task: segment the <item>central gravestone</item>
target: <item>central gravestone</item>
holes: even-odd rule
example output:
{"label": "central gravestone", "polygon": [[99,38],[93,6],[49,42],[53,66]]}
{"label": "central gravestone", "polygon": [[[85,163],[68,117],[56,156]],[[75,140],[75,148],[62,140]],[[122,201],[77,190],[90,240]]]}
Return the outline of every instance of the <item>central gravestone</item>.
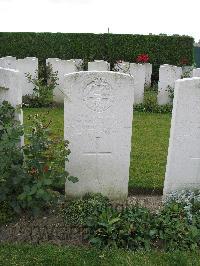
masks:
{"label": "central gravestone", "polygon": [[65,75],[65,94],[66,96],[64,105],[65,139],[69,140],[71,153],[67,165],[67,169],[72,176],[77,176],[79,180],[76,184],[66,181],[66,195],[70,197],[81,197],[90,192],[95,193],[100,193],[114,200],[123,200],[127,198],[128,188],[129,170],[131,145],[134,91],[134,85],[133,78],[129,75],[113,72],[103,72],[81,72]]}

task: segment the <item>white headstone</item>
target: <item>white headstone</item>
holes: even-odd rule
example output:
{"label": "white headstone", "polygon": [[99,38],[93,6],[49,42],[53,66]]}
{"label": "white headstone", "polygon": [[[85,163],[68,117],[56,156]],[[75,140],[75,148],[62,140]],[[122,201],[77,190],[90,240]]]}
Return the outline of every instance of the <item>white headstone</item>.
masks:
{"label": "white headstone", "polygon": [[108,61],[100,60],[96,60],[93,62],[88,62],[88,71],[110,71],[110,63],[106,62]]}
{"label": "white headstone", "polygon": [[[10,69],[1,68],[0,66],[0,102],[7,101],[14,107],[21,107],[22,105],[22,91],[20,85],[20,80],[21,76],[18,70]],[[18,112],[16,112],[16,117],[22,124],[23,120],[23,114],[21,110]]]}
{"label": "white headstone", "polygon": [[70,73],[76,72],[81,70],[83,61],[82,59],[60,60],[62,59],[56,58],[49,58],[46,60],[46,64],[50,64],[52,67],[53,72],[58,72],[58,82],[57,80],[58,85],[56,87],[54,91],[54,101],[58,103],[64,103],[64,90],[63,92],[64,84],[64,75]]}
{"label": "white headstone", "polygon": [[185,79],[176,81],[174,98],[173,105],[173,109],[171,125],[170,138],[168,152],[167,164],[165,177],[164,188],[164,197],[171,192],[184,189],[200,188],[200,78],[193,78],[191,79]]}
{"label": "white headstone", "polygon": [[32,78],[37,78],[38,68],[38,59],[34,57],[25,57],[27,58],[17,60],[17,69],[20,71],[21,75],[21,79],[22,95],[32,95],[33,93],[34,85],[28,81],[27,77],[26,76],[28,73],[32,75]]}
{"label": "white headstone", "polygon": [[121,61],[119,62],[117,62],[114,66],[114,71],[116,71],[120,73],[129,74],[130,74],[130,64],[129,62]]}
{"label": "white headstone", "polygon": [[16,57],[8,56],[0,58],[0,67],[4,68],[15,69],[16,69]]}
{"label": "white headstone", "polygon": [[153,64],[147,63],[144,64],[145,68],[145,87],[147,87],[147,88],[151,87],[151,83],[152,69],[152,65]]}
{"label": "white headstone", "polygon": [[114,69],[114,70],[120,72],[118,73],[123,73],[131,75],[134,79],[134,104],[139,104],[143,102],[144,96],[145,77],[145,65],[143,64],[139,64],[126,62],[123,62],[115,64]]}
{"label": "white headstone", "polygon": [[197,69],[193,69],[193,77],[200,77],[200,68],[195,68]]}
{"label": "white headstone", "polygon": [[132,126],[134,94],[134,85],[133,78],[129,75],[112,72],[95,72],[81,72],[65,75],[65,92],[66,96],[64,106],[64,123],[65,139],[69,140],[71,153],[69,157],[69,163],[67,163],[67,169],[71,175],[79,178],[79,181],[75,184],[69,181],[66,182],[66,195],[72,197],[80,197],[89,192],[95,193],[99,192],[113,200],[123,200],[127,197],[128,189]]}
{"label": "white headstone", "polygon": [[145,64],[130,63],[130,73],[132,77],[133,77],[135,82],[134,99],[134,104],[138,104],[143,103],[144,98],[144,94],[145,78]]}
{"label": "white headstone", "polygon": [[161,65],[159,70],[159,74],[158,91],[157,100],[159,105],[163,105],[167,104],[172,103],[172,97],[170,97],[170,95],[172,96],[174,91],[175,83],[176,80],[180,79],[182,75],[182,71],[181,67],[174,66],[166,64],[165,65]]}

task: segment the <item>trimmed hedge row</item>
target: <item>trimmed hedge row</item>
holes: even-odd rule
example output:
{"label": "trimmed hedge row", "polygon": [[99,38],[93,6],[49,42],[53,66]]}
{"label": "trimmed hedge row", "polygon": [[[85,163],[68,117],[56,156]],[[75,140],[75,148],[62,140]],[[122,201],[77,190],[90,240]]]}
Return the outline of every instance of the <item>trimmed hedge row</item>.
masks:
{"label": "trimmed hedge row", "polygon": [[62,59],[81,58],[87,61],[98,59],[103,59],[108,61],[112,64],[117,60],[123,60],[133,62],[139,54],[145,53],[149,54],[151,63],[153,64],[155,76],[156,77],[158,73],[159,64],[169,63],[168,64],[180,65],[182,60],[185,58],[189,65],[193,64],[193,46],[194,40],[192,37],[175,35],[171,36],[161,35],[142,35],[120,34],[103,34],[81,33],[0,33],[0,57],[11,55],[19,58],[23,58],[29,56],[33,56],[38,57],[40,61],[50,57],[57,57]]}

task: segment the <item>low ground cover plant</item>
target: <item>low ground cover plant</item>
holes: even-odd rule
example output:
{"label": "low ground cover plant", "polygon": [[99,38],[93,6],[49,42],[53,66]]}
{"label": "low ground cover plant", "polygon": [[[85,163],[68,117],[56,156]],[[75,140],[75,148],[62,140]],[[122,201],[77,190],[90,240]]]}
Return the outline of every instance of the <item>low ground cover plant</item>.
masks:
{"label": "low ground cover plant", "polygon": [[[163,113],[161,114],[167,113],[171,113],[172,111],[173,105],[171,104],[162,105],[158,105],[157,100],[157,85],[154,84],[151,88],[147,89],[145,89],[144,95],[144,99],[143,103],[134,105],[134,111],[142,112],[159,113]],[[174,93],[170,92],[171,97],[173,100],[173,94]]]}
{"label": "low ground cover plant", "polygon": [[106,247],[116,247],[134,250],[143,249],[148,250],[152,248],[157,248],[169,251],[172,250],[192,250],[200,247],[200,227],[199,223],[200,219],[200,191],[193,192],[191,191],[183,191],[180,193],[176,192],[176,198],[173,194],[169,195],[161,210],[155,213],[151,213],[148,209],[138,206],[126,207],[119,210],[111,206],[102,208],[99,212],[95,212],[90,215],[86,223],[86,227],[88,228],[88,236],[89,242],[99,248]]}

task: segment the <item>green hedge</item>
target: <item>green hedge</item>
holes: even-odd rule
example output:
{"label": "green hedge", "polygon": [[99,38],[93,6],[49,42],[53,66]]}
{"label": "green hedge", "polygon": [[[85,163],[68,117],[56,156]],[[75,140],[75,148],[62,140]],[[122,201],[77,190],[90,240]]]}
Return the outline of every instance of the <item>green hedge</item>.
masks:
{"label": "green hedge", "polygon": [[49,57],[57,57],[62,59],[81,58],[86,60],[103,59],[111,62],[111,66],[116,60],[122,60],[134,62],[137,56],[142,53],[147,53],[150,57],[150,62],[153,64],[155,77],[157,77],[159,65],[165,63],[179,65],[182,58],[187,59],[189,65],[193,63],[193,46],[194,40],[192,37],[175,35],[171,36],[161,35],[142,35],[120,34],[103,34],[81,33],[0,33],[0,57],[11,55],[19,58],[23,58],[29,56],[37,56],[41,61]]}

